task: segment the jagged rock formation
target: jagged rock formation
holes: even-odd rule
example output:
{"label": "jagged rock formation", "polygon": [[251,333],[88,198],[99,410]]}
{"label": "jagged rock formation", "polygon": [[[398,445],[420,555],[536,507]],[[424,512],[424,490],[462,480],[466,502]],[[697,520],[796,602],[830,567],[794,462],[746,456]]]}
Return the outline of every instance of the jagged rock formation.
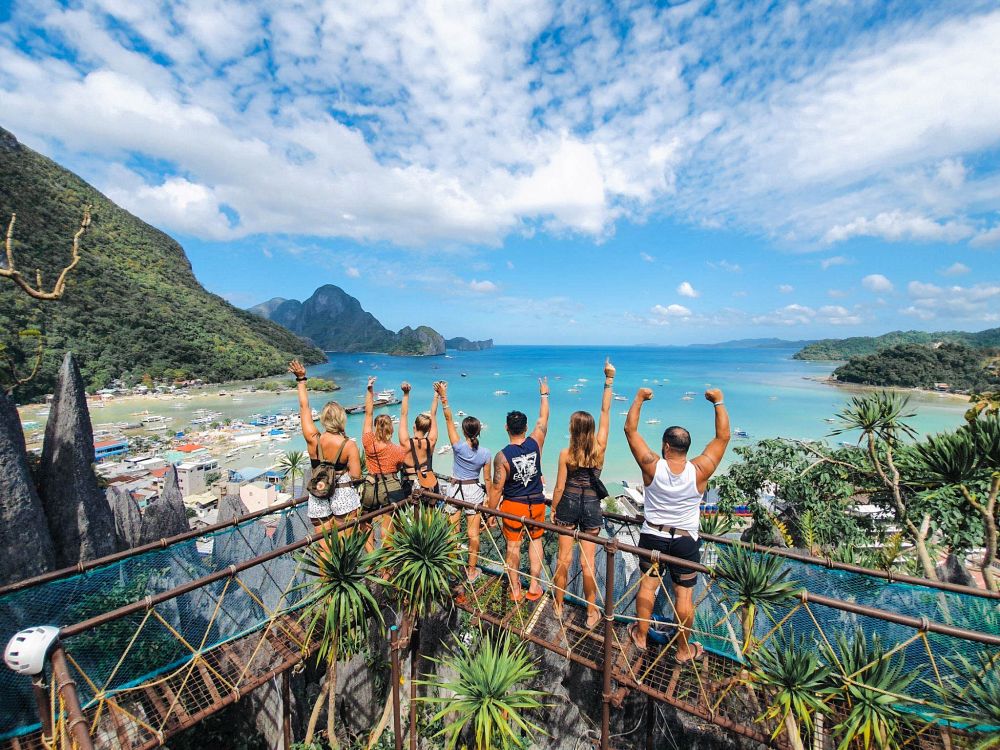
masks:
{"label": "jagged rock formation", "polygon": [[180,534],[190,530],[182,497],[177,481],[177,476],[175,467],[170,467],[164,478],[164,487],[158,498],[147,506],[143,514],[141,530],[141,543],[144,544]]}
{"label": "jagged rock formation", "polygon": [[83,380],[72,353],[67,353],[59,370],[50,416],[46,425],[39,479],[40,494],[54,547],[56,564],[60,567],[75,565],[78,561],[98,558],[118,551],[115,521],[104,491],[99,486],[93,468],[94,460],[93,435]]}
{"label": "jagged rock formation", "polygon": [[42,505],[30,473],[20,419],[12,401],[0,390],[0,586],[43,573],[55,567],[55,556]]}
{"label": "jagged rock formation", "polygon": [[218,506],[217,523],[224,523],[247,515],[249,512],[239,495],[234,493],[227,493],[220,501]]}
{"label": "jagged rock formation", "polygon": [[457,337],[446,339],[445,344],[447,349],[451,349],[461,351],[479,351],[493,348],[494,344],[493,339],[472,341],[464,337]]}
{"label": "jagged rock formation", "polygon": [[141,545],[142,527],[142,513],[137,503],[125,487],[116,486],[106,489],[107,499],[113,514],[119,546],[123,549],[129,549]]}
{"label": "jagged rock formation", "polygon": [[[437,355],[446,353],[446,342],[438,332],[428,326],[406,327],[397,332],[387,329],[369,312],[363,309],[359,301],[337,286],[328,284],[320,287],[305,301],[275,298],[250,308],[250,312],[279,324],[296,334],[306,338],[326,351],[355,352],[375,352],[399,355]],[[463,342],[473,348],[488,348],[493,342],[471,342],[467,339],[452,339],[458,349]]]}

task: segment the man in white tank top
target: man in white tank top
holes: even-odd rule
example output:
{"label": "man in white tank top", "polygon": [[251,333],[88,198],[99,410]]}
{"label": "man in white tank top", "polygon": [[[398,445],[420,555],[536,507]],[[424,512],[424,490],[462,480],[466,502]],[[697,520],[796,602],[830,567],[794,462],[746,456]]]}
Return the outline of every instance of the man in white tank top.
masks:
{"label": "man in white tank top", "polygon": [[[699,456],[688,461],[691,437],[684,427],[673,426],[664,431],[660,456],[653,452],[639,433],[638,427],[643,403],[653,398],[653,390],[640,388],[629,410],[624,429],[632,453],[642,472],[645,487],[644,498],[645,519],[638,546],[695,563],[700,562],[699,519],[700,503],[709,479],[718,467],[730,439],[730,425],[721,390],[713,389],[705,392],[705,397],[713,406],[716,435]],[[659,567],[668,569],[674,588],[674,603],[679,626],[676,660],[682,663],[701,658],[704,652],[702,645],[688,639],[694,616],[693,589],[697,576],[695,570],[677,563],[661,563]],[[647,634],[661,571],[642,559],[639,565],[643,572],[636,603],[637,621],[628,630],[640,652],[645,651]]]}

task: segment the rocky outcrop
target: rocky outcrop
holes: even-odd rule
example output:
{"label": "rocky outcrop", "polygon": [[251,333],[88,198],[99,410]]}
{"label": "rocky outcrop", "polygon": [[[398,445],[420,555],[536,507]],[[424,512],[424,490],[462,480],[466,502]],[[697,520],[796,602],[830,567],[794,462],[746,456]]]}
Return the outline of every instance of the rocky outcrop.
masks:
{"label": "rocky outcrop", "polygon": [[187,532],[190,528],[177,479],[176,469],[172,466],[167,472],[164,479],[164,487],[158,498],[147,506],[143,514],[141,533],[141,543],[144,544]]}
{"label": "rocky outcrop", "polygon": [[95,459],[92,430],[83,380],[72,354],[67,352],[58,374],[54,398],[46,428],[39,479],[40,494],[54,547],[56,563],[60,567],[74,565],[79,561],[98,558],[118,551],[114,518],[104,491],[100,487],[93,469]]}
{"label": "rocky outcrop", "polygon": [[[446,342],[438,332],[428,326],[405,327],[396,333],[385,327],[369,312],[363,309],[359,301],[337,286],[328,284],[320,287],[305,301],[276,298],[249,308],[249,312],[272,321],[309,340],[326,351],[353,352],[375,352],[406,356],[426,356],[445,354]],[[467,339],[452,339],[459,343],[464,342],[477,348],[488,348],[493,342],[471,342]]]}
{"label": "rocky outcrop", "polygon": [[0,585],[6,585],[25,578],[41,574],[55,567],[55,558],[52,541],[41,502],[29,469],[23,433],[17,411],[10,399],[0,390]]}
{"label": "rocky outcrop", "polygon": [[123,549],[129,549],[141,545],[142,531],[142,513],[137,503],[125,487],[115,486],[107,489],[106,494],[114,519],[119,546]]}
{"label": "rocky outcrop", "polygon": [[494,343],[493,339],[472,341],[464,337],[456,337],[454,338],[446,339],[445,344],[447,349],[462,351],[478,351],[490,349],[494,348]]}
{"label": "rocky outcrop", "polygon": [[249,511],[237,493],[226,493],[218,503],[217,523],[225,523],[247,515]]}

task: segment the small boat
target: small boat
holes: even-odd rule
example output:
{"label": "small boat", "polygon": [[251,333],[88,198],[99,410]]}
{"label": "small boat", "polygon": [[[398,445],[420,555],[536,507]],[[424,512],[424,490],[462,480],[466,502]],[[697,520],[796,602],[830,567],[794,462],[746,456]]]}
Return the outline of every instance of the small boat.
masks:
{"label": "small boat", "polygon": [[568,389],[568,392],[576,394],[580,393],[580,392],[579,388],[573,387]]}
{"label": "small boat", "polygon": [[646,424],[657,424],[661,423],[661,419],[652,418],[646,420]]}
{"label": "small boat", "polygon": [[617,401],[621,401],[623,402],[627,401],[627,398],[623,396],[617,395],[613,396],[613,400]]}
{"label": "small boat", "polygon": [[494,395],[499,396],[509,395],[509,391],[501,389],[499,389],[494,392]]}
{"label": "small boat", "polygon": [[686,395],[682,396],[681,400],[685,400],[688,401],[693,400],[694,397],[690,395]]}
{"label": "small boat", "polygon": [[467,377],[467,373],[465,372],[463,372],[459,374],[461,375],[459,376],[463,377]]}
{"label": "small boat", "polygon": [[496,376],[500,376],[500,372],[494,372],[493,375]]}
{"label": "small boat", "polygon": [[466,414],[464,411],[460,410],[456,412],[458,416],[465,416]]}
{"label": "small boat", "polygon": [[436,452],[439,455],[450,453],[452,451],[452,447],[446,444],[440,447]]}
{"label": "small boat", "polygon": [[586,383],[590,381],[586,378],[578,378],[578,382],[581,383]]}
{"label": "small boat", "polygon": [[834,423],[837,421],[833,418],[825,418],[823,421],[827,423]]}
{"label": "small boat", "polygon": [[750,437],[748,432],[744,430],[738,428],[734,430],[734,437],[741,439],[747,439]]}
{"label": "small boat", "polygon": [[629,412],[627,411],[623,411],[618,413],[622,416],[627,416]]}

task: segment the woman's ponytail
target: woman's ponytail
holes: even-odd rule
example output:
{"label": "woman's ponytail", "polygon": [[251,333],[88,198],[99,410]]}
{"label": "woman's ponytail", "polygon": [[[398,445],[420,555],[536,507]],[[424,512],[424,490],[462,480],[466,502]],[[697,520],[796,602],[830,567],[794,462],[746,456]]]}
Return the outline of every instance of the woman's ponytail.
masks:
{"label": "woman's ponytail", "polygon": [[462,423],[463,433],[474,451],[478,450],[479,446],[479,437],[481,430],[481,425],[480,420],[471,416],[466,416]]}

